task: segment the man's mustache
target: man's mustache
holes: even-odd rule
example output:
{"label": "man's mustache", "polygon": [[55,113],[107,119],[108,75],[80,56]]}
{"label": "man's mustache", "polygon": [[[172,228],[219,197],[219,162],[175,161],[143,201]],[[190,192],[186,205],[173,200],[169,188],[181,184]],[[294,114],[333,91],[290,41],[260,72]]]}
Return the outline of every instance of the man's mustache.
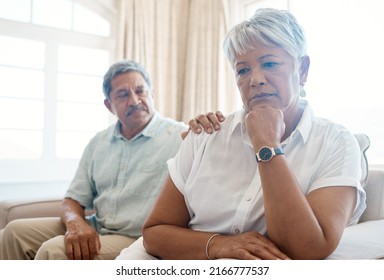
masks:
{"label": "man's mustache", "polygon": [[127,116],[131,115],[134,111],[138,110],[142,110],[145,111],[146,107],[141,104],[137,104],[139,105],[131,106],[130,105],[128,112],[127,110],[126,116]]}

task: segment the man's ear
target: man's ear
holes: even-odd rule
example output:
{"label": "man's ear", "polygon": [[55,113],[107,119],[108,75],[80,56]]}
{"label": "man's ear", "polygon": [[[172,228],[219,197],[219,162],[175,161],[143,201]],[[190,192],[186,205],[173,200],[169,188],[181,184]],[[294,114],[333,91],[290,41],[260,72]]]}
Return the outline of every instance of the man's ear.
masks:
{"label": "man's ear", "polygon": [[113,111],[111,103],[109,99],[104,99],[104,104],[109,111],[114,115],[114,111]]}
{"label": "man's ear", "polygon": [[310,60],[309,56],[304,56],[301,58],[300,69],[300,84],[303,85],[306,83],[309,69],[310,64]]}

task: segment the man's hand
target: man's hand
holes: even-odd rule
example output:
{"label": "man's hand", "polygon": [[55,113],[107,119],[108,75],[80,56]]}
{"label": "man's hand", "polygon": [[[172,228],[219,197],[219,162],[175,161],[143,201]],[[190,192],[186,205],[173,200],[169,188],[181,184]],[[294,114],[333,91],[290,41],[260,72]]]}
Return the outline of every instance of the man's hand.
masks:
{"label": "man's hand", "polygon": [[95,256],[99,253],[100,247],[100,243],[99,236],[95,229],[88,225],[86,221],[79,219],[75,219],[70,221],[66,224],[67,228],[65,235],[65,246],[67,255],[70,260],[93,260]]}
{"label": "man's hand", "polygon": [[200,134],[203,128],[205,132],[209,134],[213,133],[213,131],[217,131],[221,129],[221,124],[219,124],[225,120],[225,118],[221,111],[217,111],[216,113],[210,112],[209,112],[205,114],[201,114],[192,119],[188,122],[189,127],[188,131],[183,132],[181,136],[183,140],[187,136],[190,130],[191,130],[195,133]]}

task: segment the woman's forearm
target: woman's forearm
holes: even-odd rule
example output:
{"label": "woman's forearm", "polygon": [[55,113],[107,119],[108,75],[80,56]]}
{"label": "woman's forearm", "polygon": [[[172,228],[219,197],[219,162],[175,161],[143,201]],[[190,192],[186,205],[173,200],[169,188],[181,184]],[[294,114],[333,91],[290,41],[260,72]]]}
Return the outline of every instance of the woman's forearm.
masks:
{"label": "woman's forearm", "polygon": [[189,259],[202,260],[207,259],[206,252],[206,244],[208,240],[212,235],[213,233],[201,232],[169,225],[157,225],[159,226],[148,227],[143,230],[144,245],[148,253],[162,259],[177,259],[184,260]]}
{"label": "woman's forearm", "polygon": [[284,157],[275,157],[270,162],[258,164],[262,180],[264,199],[265,212],[267,225],[268,237],[274,242],[286,253],[292,258],[305,259],[317,259],[326,257],[334,250],[337,245],[349,214],[352,205],[346,198],[342,201],[338,201],[339,205],[335,206],[336,202],[335,198],[326,199],[326,190],[319,191],[310,198],[305,196],[302,192],[295,177],[290,170],[286,162]]}

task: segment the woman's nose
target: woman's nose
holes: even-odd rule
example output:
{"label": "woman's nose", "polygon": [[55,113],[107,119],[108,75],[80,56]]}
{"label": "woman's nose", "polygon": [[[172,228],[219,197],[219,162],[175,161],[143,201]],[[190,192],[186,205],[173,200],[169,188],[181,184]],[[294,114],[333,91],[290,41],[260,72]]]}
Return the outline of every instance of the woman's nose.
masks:
{"label": "woman's nose", "polygon": [[257,87],[262,86],[266,84],[266,79],[264,74],[263,71],[255,67],[254,69],[253,67],[251,74],[251,78],[250,85],[254,87]]}

